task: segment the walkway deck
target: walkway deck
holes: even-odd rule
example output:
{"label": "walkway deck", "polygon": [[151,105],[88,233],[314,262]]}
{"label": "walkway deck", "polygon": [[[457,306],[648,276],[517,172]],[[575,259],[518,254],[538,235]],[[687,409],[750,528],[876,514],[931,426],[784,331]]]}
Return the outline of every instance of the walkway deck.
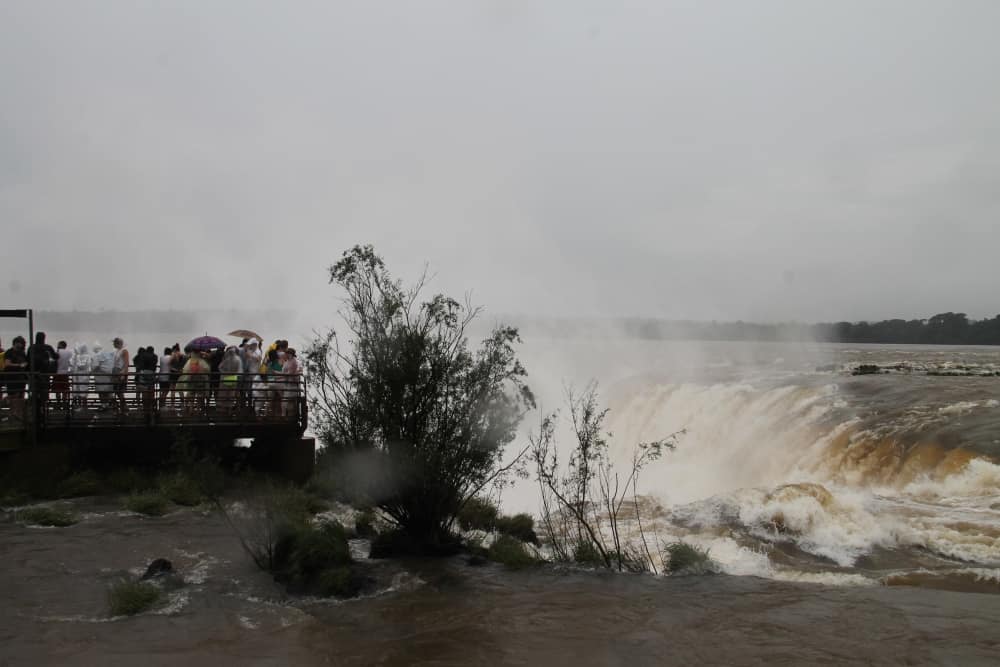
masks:
{"label": "walkway deck", "polygon": [[[130,375],[121,392],[115,391],[113,376],[89,375],[68,377],[68,391],[59,392],[61,379],[49,374],[5,374],[0,374],[6,385],[0,405],[0,448],[12,449],[39,441],[107,438],[138,441],[152,437],[186,431],[202,439],[275,438],[285,439],[302,436],[307,424],[306,384],[300,376],[278,376],[265,383],[255,374],[249,374],[229,383],[222,382],[213,390],[207,377],[198,385],[180,386],[163,393],[158,384],[153,388],[137,384],[135,375]],[[25,390],[23,399],[18,396],[18,386]]]}

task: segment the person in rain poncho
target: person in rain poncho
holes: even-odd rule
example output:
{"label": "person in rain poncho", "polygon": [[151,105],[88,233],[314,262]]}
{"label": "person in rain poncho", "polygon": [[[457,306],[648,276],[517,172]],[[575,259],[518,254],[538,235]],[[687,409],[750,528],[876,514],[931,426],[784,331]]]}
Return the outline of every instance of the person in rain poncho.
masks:
{"label": "person in rain poncho", "polygon": [[184,366],[177,386],[183,392],[186,411],[190,414],[206,410],[209,386],[210,366],[202,352],[192,351]]}
{"label": "person in rain poncho", "polygon": [[115,353],[111,350],[104,350],[98,341],[93,347],[93,358],[92,371],[94,375],[95,389],[98,395],[101,411],[110,406],[113,394],[115,378],[113,376]]}
{"label": "person in rain poncho", "polygon": [[74,403],[85,409],[87,406],[88,396],[91,390],[91,375],[94,371],[94,356],[90,353],[86,343],[77,343],[74,347],[74,354],[71,360],[70,369],[72,376],[72,393]]}
{"label": "person in rain poncho", "polygon": [[239,393],[239,385],[243,371],[243,362],[240,357],[239,350],[234,346],[230,346],[225,350],[223,358],[219,365],[220,383],[218,405],[229,411],[235,411]]}
{"label": "person in rain poncho", "polygon": [[284,416],[292,416],[298,413],[298,400],[300,393],[300,386],[302,367],[298,359],[296,350],[292,348],[287,348],[284,354],[281,372],[282,382],[282,408]]}

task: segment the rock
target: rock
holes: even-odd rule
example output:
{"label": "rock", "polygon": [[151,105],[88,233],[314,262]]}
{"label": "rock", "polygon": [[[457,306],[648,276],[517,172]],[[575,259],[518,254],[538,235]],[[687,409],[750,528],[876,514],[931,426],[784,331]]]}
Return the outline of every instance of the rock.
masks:
{"label": "rock", "polygon": [[144,581],[174,573],[172,562],[164,558],[157,558],[150,563],[145,573],[140,579]]}

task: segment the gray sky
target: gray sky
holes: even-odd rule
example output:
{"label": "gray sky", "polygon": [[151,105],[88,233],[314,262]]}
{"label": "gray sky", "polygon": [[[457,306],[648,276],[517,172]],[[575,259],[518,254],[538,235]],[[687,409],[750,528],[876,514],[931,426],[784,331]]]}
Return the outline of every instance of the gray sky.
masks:
{"label": "gray sky", "polygon": [[1000,1],[631,1],[204,2],[0,0],[0,218],[3,222],[0,280],[4,303],[45,308],[284,307],[325,313],[335,301],[324,269],[353,243],[373,243],[400,277],[411,278],[429,261],[439,289],[472,294],[492,312],[711,319],[806,320],[926,316],[957,309],[978,317],[999,313],[1000,238]]}

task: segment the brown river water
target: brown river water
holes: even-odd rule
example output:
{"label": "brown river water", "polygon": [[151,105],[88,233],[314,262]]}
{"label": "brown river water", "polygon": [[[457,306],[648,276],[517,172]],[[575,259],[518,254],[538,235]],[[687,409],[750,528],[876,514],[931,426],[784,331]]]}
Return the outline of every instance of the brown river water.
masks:
{"label": "brown river water", "polygon": [[[600,378],[617,458],[628,460],[632,443],[686,428],[676,450],[642,473],[644,525],[657,541],[685,540],[709,549],[721,574],[683,577],[603,574],[553,566],[514,572],[498,566],[471,567],[462,560],[382,562],[381,589],[369,597],[345,602],[291,598],[252,565],[220,513],[185,509],[154,519],[123,512],[115,499],[72,500],[84,520],[69,528],[37,528],[0,520],[0,582],[6,603],[0,608],[0,665],[53,664],[645,665],[698,662],[736,664],[766,663],[998,664],[1000,655],[1000,397],[1000,349],[777,344],[755,345],[560,340],[528,349],[525,360],[544,406],[557,407],[561,383]],[[161,609],[131,618],[107,618],[106,590],[122,576],[136,576],[157,556],[172,560],[184,580]],[[503,500],[508,511],[538,511],[534,487],[527,483],[507,492]],[[886,373],[853,376],[851,370],[861,364],[878,364]]]}

